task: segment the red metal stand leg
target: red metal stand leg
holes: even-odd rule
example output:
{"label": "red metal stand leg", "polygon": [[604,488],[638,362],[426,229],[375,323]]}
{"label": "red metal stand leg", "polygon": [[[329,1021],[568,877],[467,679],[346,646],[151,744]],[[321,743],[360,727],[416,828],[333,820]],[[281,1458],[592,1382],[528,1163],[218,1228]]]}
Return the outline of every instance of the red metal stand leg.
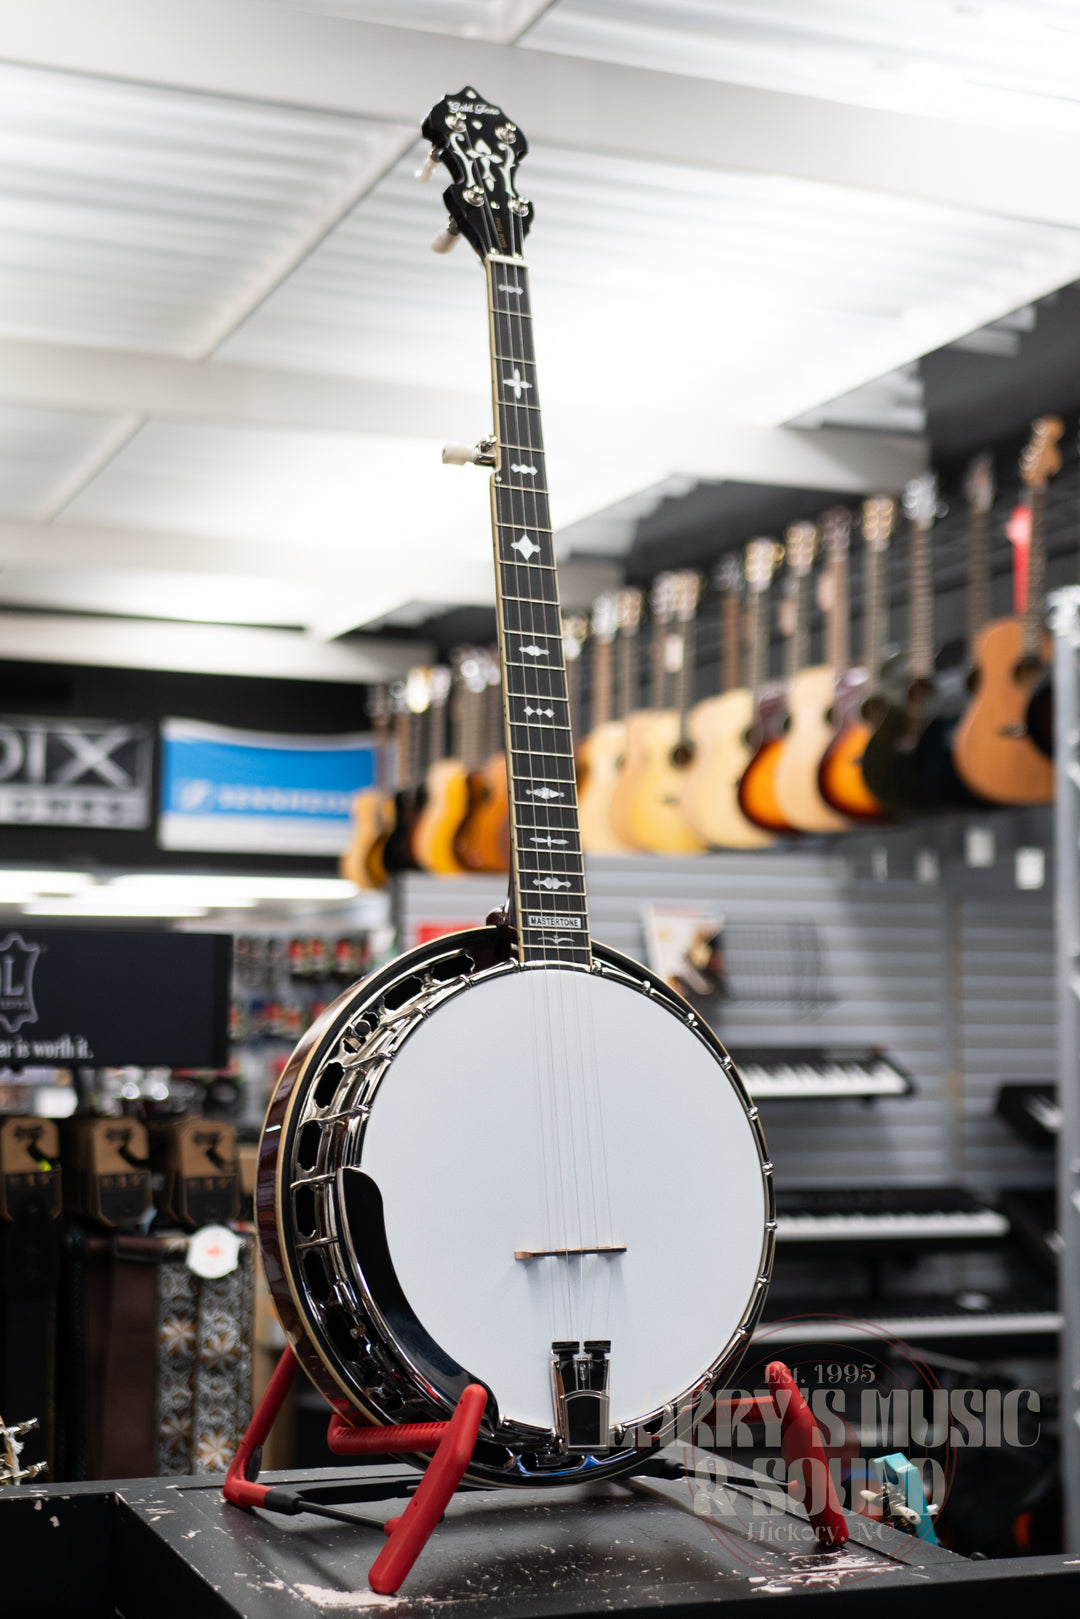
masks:
{"label": "red metal stand leg", "polygon": [[270,1486],[257,1484],[258,1464],[257,1453],[265,1441],[295,1377],[298,1364],[290,1347],[286,1346],[283,1352],[228,1469],[223,1489],[225,1499],[238,1506],[249,1507],[262,1505]]}
{"label": "red metal stand leg", "polygon": [[819,1427],[805,1401],[789,1368],[783,1362],[775,1361],[766,1366],[766,1375],[770,1390],[781,1416],[781,1447],[788,1474],[789,1486],[795,1484],[795,1493],[804,1504],[820,1545],[836,1547],[848,1542],[849,1532],[828,1467],[828,1461]]}

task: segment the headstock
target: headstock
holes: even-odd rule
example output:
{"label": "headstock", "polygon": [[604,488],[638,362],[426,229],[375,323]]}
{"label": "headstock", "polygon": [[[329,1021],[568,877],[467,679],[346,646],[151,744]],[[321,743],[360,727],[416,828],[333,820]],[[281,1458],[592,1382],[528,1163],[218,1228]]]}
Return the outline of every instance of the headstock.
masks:
{"label": "headstock", "polygon": [[875,552],[884,552],[888,547],[895,524],[897,513],[897,502],[890,496],[872,496],[863,502],[861,514],[861,524],[864,541],[868,549]]}
{"label": "headstock", "polygon": [[657,576],[653,583],[650,594],[650,607],[653,620],[663,625],[671,622],[675,612],[675,574],[668,572],[664,572]]}
{"label": "headstock", "polygon": [[994,504],[995,490],[993,456],[988,452],[983,452],[972,459],[966,473],[963,488],[965,498],[971,511],[978,514],[988,514]]}
{"label": "headstock", "polygon": [[583,645],[588,633],[588,619],[582,615],[562,615],[562,645],[565,662],[571,663],[580,657]]}
{"label": "headstock", "polygon": [[389,693],[388,688],[383,682],[371,688],[368,701],[368,714],[377,727],[385,725],[390,715]]}
{"label": "headstock", "polygon": [[405,705],[409,712],[416,715],[421,714],[428,709],[431,699],[431,669],[427,667],[415,666],[408,671],[404,685]]}
{"label": "headstock", "polygon": [[617,592],[611,591],[602,594],[594,601],[591,622],[592,635],[596,641],[603,643],[612,642],[619,624]]}
{"label": "headstock", "polygon": [[617,627],[624,635],[635,635],[640,627],[644,606],[643,593],[637,588],[629,587],[617,591],[615,604]]}
{"label": "headstock", "polygon": [[720,560],[715,567],[712,575],[714,587],[725,596],[741,594],[743,579],[742,567],[738,555],[730,554]]}
{"label": "headstock", "polygon": [[938,500],[937,476],[932,472],[928,472],[909,481],[905,486],[903,496],[903,503],[905,514],[912,525],[918,529],[929,530],[937,516]]}
{"label": "headstock", "polygon": [[823,543],[827,555],[833,557],[846,554],[849,549],[852,515],[847,508],[835,507],[824,513],[821,520]]}
{"label": "headstock", "polygon": [[775,571],[783,555],[783,548],[773,538],[755,538],[748,542],[745,553],[744,568],[748,586],[752,594],[759,595],[768,589]]}
{"label": "headstock", "polygon": [[484,101],[470,86],[457,94],[445,97],[430,111],[422,126],[423,136],[432,142],[432,159],[445,164],[452,182],[442,194],[450,215],[450,232],[464,236],[482,260],[490,253],[520,256],[533,214],[532,204],[518,196],[515,187],[516,167],[529,148],[526,139],[501,109]]}
{"label": "headstock", "polygon": [[695,616],[703,585],[702,576],[694,571],[687,570],[674,573],[673,578],[674,616],[678,622],[687,623]]}
{"label": "headstock", "polygon": [[456,674],[465,691],[475,696],[484,691],[487,686],[485,655],[472,646],[457,648],[451,655]]}
{"label": "headstock", "polygon": [[452,684],[452,672],[448,666],[440,665],[432,668],[429,672],[429,688],[430,702],[433,707],[444,707],[449,697]]}
{"label": "headstock", "polygon": [[817,530],[814,524],[807,522],[799,522],[789,526],[785,533],[785,548],[788,567],[791,573],[797,578],[806,577],[812,569],[817,540]]}
{"label": "headstock", "polygon": [[1061,456],[1057,446],[1064,432],[1064,424],[1058,416],[1049,415],[1038,418],[1033,424],[1032,436],[1020,459],[1020,480],[1029,488],[1043,487],[1061,468]]}

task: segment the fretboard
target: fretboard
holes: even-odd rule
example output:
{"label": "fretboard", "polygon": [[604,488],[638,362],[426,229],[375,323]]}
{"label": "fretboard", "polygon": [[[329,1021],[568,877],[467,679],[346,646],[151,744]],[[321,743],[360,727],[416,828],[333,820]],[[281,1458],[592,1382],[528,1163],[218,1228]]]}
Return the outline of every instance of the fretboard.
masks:
{"label": "fretboard", "polygon": [[968,655],[973,666],[976,660],[976,644],[990,617],[990,577],[988,553],[989,513],[985,510],[973,505],[969,510],[968,555]]}
{"label": "fretboard", "polygon": [[930,548],[929,527],[923,523],[913,521],[910,532],[910,610],[909,653],[910,671],[913,681],[929,680],[933,674],[932,587],[930,564]]}
{"label": "fretboard", "polygon": [[1046,491],[1044,486],[1038,485],[1031,489],[1031,527],[1028,557],[1026,605],[1023,620],[1022,648],[1025,658],[1039,660],[1043,630],[1045,559],[1045,540],[1044,536]]}
{"label": "fretboard", "polygon": [[869,692],[876,695],[879,691],[881,667],[888,633],[886,607],[884,569],[884,550],[872,545],[865,552],[864,609],[862,657],[869,674]]}
{"label": "fretboard", "polygon": [[583,862],[578,824],[574,754],[563,650],[560,606],[547,490],[526,266],[521,260],[492,255],[486,259],[493,388],[498,450],[492,489],[500,649],[504,673],[503,704],[511,825],[512,911],[521,962],[588,967],[591,962]]}

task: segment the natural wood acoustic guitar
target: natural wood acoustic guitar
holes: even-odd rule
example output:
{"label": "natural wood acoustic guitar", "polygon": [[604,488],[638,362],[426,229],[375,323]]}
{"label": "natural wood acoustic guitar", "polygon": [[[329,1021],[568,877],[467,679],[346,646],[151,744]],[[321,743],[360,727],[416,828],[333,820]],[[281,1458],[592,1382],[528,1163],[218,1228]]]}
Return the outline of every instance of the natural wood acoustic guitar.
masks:
{"label": "natural wood acoustic guitar", "polygon": [[880,685],[880,674],[887,637],[887,602],[884,571],[885,556],[896,520],[897,503],[889,496],[874,496],[863,502],[861,521],[864,545],[863,665],[846,668],[837,681],[835,705],[835,734],[820,763],[818,779],[823,798],[842,814],[858,822],[874,823],[889,819],[886,807],[868,790],[861,766],[867,744],[886,708]]}
{"label": "natural wood acoustic guitar", "polygon": [[340,875],[361,889],[370,890],[384,885],[387,877],[380,863],[371,863],[369,858],[377,842],[385,837],[383,808],[387,793],[387,763],[389,720],[388,690],[384,684],[373,688],[370,705],[370,715],[374,737],[375,782],[354,795],[351,806],[353,829],[350,845],[339,861]]}
{"label": "natural wood acoustic guitar", "polygon": [[654,707],[631,714],[626,722],[626,762],[613,794],[611,819],[618,833],[638,849],[671,855],[701,853],[706,846],[687,821],[680,804],[686,769],[693,755],[686,722],[693,660],[692,627],[701,585],[700,575],[685,571],[661,574],[654,583],[650,600],[654,631],[653,645]]}
{"label": "natural wood acoustic guitar", "polygon": [[611,819],[611,803],[625,755],[626,714],[631,705],[636,709],[637,635],[642,609],[641,591],[626,589],[601,595],[594,603],[591,626],[592,666],[592,726],[580,747],[579,820],[583,850],[591,856],[635,853],[635,847],[617,835]]}
{"label": "natural wood acoustic guitar", "polygon": [[502,729],[501,679],[498,658],[489,652],[477,654],[483,684],[478,696],[478,710],[482,753],[478,765],[468,776],[469,809],[454,841],[454,849],[458,859],[470,871],[504,873],[509,870],[510,850],[509,804],[505,753],[499,745]]}
{"label": "natural wood acoustic guitar", "polygon": [[762,590],[767,590],[775,560],[775,545],[771,540],[755,540],[748,546],[743,566],[735,555],[723,559],[714,572],[714,583],[720,595],[721,627],[720,654],[721,688],[719,694],[702,700],[691,709],[686,725],[695,751],[685,775],[682,803],[686,819],[707,845],[748,850],[773,844],[774,836],[747,820],[738,803],[738,784],[752,755],[748,740],[753,718],[753,691],[743,678],[743,613],[742,590],[744,566],[749,587],[750,663],[755,663],[755,637],[761,633],[757,603]]}
{"label": "natural wood acoustic guitar", "polygon": [[739,804],[745,816],[758,826],[776,833],[791,833],[798,830],[785,811],[777,793],[777,770],[783,754],[790,719],[789,694],[796,673],[807,664],[809,643],[809,581],[817,539],[816,527],[807,521],[790,525],[785,534],[784,554],[787,565],[787,594],[780,611],[780,625],[785,644],[783,682],[762,684],[755,689],[754,720],[751,734],[756,747],[739,784]]}
{"label": "natural wood acoustic guitar", "polygon": [[[789,719],[776,766],[775,790],[782,814],[797,830],[809,833],[832,833],[848,830],[853,822],[828,803],[819,789],[820,764],[834,736],[837,687],[848,666],[849,623],[848,558],[851,518],[849,510],[837,507],[827,512],[820,521],[827,571],[822,577],[827,663],[813,665],[800,661],[787,687]],[[797,655],[805,661],[809,607],[807,581],[802,581],[798,604],[804,621]]]}
{"label": "natural wood acoustic guitar", "polygon": [[1026,722],[1028,705],[1050,659],[1049,639],[1043,627],[1043,587],[1045,572],[1045,503],[1047,482],[1062,466],[1058,444],[1065,427],[1056,415],[1037,419],[1030,441],[1021,458],[1020,475],[1030,500],[1031,526],[1024,601],[1018,604],[1018,616],[989,623],[978,638],[973,696],[955,732],[954,755],[957,770],[972,791],[997,803],[1034,804],[1051,802],[1054,794],[1054,763],[1031,741]]}
{"label": "natural wood acoustic guitar", "polygon": [[452,689],[452,670],[446,666],[437,666],[430,671],[429,739],[429,762],[426,771],[424,797],[413,831],[412,848],[418,864],[431,874],[443,876],[460,875],[465,869],[454,853],[454,839],[468,808],[467,772],[463,760],[449,749],[448,715]]}

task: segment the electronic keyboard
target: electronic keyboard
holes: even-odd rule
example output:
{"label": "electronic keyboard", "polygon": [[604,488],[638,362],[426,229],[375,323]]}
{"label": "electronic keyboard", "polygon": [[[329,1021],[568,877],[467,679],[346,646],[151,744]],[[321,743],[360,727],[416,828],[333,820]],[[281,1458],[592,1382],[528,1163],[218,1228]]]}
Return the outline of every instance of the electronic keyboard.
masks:
{"label": "electronic keyboard", "polygon": [[856,1097],[865,1098],[908,1095],[914,1088],[912,1078],[893,1060],[876,1048],[834,1047],[730,1047],[730,1053],[747,1088],[756,1101],[766,1099],[813,1099],[831,1097]]}
{"label": "electronic keyboard", "polygon": [[1010,1083],[1000,1085],[996,1101],[996,1113],[1007,1122],[1022,1139],[1037,1147],[1051,1147],[1055,1145],[1062,1123],[1062,1115],[1055,1086],[1048,1084]]}
{"label": "electronic keyboard", "polygon": [[829,1344],[838,1349],[895,1338],[925,1344],[983,1339],[1018,1340],[1055,1337],[1063,1326],[1063,1314],[1043,1299],[1005,1300],[971,1292],[954,1298],[895,1298],[864,1306],[853,1300],[851,1317],[820,1312],[810,1319],[785,1305],[786,1319],[764,1322],[755,1330],[754,1341],[768,1347],[796,1344]]}
{"label": "electronic keyboard", "polygon": [[878,1246],[939,1244],[946,1248],[1003,1239],[1011,1230],[1008,1217],[961,1188],[892,1185],[884,1187],[798,1190],[778,1189],[777,1238],[780,1243],[801,1245],[870,1244]]}

